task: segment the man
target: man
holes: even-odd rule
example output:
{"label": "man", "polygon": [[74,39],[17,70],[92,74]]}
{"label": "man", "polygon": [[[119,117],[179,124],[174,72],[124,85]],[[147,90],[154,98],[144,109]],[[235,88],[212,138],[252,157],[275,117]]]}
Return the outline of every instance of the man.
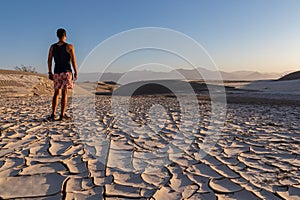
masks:
{"label": "man", "polygon": [[[73,76],[71,67],[71,63],[74,70],[74,75],[75,81],[77,78],[77,69],[75,53],[73,45],[66,43],[66,31],[61,28],[57,30],[58,43],[52,44],[49,50],[48,59],[48,69],[49,79],[54,80],[54,89],[55,89],[53,98],[52,103],[52,113],[50,117],[51,120],[55,120],[55,118],[60,90],[62,90],[61,107],[60,120],[68,119],[70,118],[65,113],[67,104],[68,96],[68,89],[73,89]],[[54,75],[52,72],[52,58],[54,58],[55,65],[54,70]]]}

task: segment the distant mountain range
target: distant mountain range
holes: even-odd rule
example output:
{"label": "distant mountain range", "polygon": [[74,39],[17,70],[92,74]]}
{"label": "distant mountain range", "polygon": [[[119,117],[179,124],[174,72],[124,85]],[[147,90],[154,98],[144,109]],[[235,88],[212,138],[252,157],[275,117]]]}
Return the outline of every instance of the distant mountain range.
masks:
{"label": "distant mountain range", "polygon": [[[142,71],[130,71],[126,73],[115,73],[111,72],[101,73],[80,73],[78,81],[82,82],[87,81],[93,82],[98,81],[114,81],[123,84],[128,83],[134,81],[157,80],[176,79],[199,80],[203,79],[202,74],[206,80],[217,80],[216,75],[219,74],[215,71],[202,68],[198,68],[196,69],[180,69],[174,70],[167,72],[158,72],[146,70]],[[232,72],[218,71],[223,80],[241,80],[250,81],[257,80],[276,79],[280,78],[285,73],[264,73],[252,71],[238,71]]]}

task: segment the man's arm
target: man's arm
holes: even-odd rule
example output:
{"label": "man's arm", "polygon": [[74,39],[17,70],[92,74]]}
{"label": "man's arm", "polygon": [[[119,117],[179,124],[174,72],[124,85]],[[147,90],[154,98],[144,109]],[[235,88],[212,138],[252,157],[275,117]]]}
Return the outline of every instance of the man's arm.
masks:
{"label": "man's arm", "polygon": [[68,46],[68,52],[70,53],[71,57],[71,61],[74,71],[74,78],[77,79],[78,75],[77,66],[75,52],[74,46],[70,44]]}
{"label": "man's arm", "polygon": [[52,61],[53,53],[52,55],[53,49],[53,47],[52,44],[49,50],[48,57],[48,62],[47,60],[48,65],[48,69],[49,79],[53,80],[52,67]]}

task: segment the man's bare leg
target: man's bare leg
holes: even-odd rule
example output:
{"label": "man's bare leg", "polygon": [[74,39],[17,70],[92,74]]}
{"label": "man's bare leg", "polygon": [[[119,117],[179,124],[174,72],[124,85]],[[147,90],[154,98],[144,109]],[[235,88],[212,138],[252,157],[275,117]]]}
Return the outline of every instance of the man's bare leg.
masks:
{"label": "man's bare leg", "polygon": [[68,94],[66,93],[68,93],[68,89],[66,88],[64,89],[62,89],[62,93],[61,106],[61,115],[59,116],[63,117],[65,114],[67,103],[68,98]]}
{"label": "man's bare leg", "polygon": [[60,91],[59,89],[55,89],[53,97],[52,106],[52,116],[55,116],[57,108],[58,100],[58,98]]}

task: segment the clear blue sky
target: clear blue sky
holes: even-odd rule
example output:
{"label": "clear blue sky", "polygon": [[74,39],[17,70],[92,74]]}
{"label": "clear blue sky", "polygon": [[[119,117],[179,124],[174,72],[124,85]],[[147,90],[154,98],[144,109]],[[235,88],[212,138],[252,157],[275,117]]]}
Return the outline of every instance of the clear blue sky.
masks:
{"label": "clear blue sky", "polygon": [[300,0],[294,0],[209,0],[186,1],[176,0],[136,0],[78,1],[74,0],[64,1],[2,0],[0,10],[0,68],[12,69],[19,64],[35,66],[41,72],[46,72],[46,62],[49,45],[56,42],[56,28],[63,27],[68,31],[68,42],[75,44],[78,66],[92,49],[102,41],[114,34],[133,28],[149,26],[169,28],[182,32],[193,38],[205,47],[221,70],[229,71],[242,70],[250,70],[280,72],[288,70],[300,70]]}

